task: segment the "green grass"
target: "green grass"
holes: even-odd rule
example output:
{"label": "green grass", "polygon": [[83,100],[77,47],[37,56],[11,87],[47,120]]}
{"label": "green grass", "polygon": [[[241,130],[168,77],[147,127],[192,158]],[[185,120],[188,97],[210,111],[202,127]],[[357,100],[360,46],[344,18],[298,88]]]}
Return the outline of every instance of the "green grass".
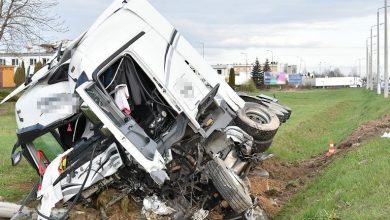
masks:
{"label": "green grass", "polygon": [[361,147],[339,158],[317,176],[314,181],[309,184],[288,203],[282,209],[275,219],[311,219],[315,220],[328,219],[351,219],[355,220],[376,219],[390,219],[390,177],[389,173],[390,167],[390,140],[377,138],[366,143]]}
{"label": "green grass", "polygon": [[23,158],[22,162],[17,166],[12,168],[10,158],[11,150],[16,141],[16,135],[15,133],[16,129],[15,118],[13,108],[14,103],[6,103],[0,106],[0,173],[0,196],[10,201],[14,201],[20,199],[27,193],[28,189],[24,183],[28,182],[32,182],[36,176],[35,172],[28,164]]}
{"label": "green grass", "polygon": [[386,101],[383,97],[375,94],[364,89],[350,89],[328,90],[318,89],[298,92],[285,92],[267,93],[269,96],[275,94],[281,103],[289,106],[293,109],[293,113],[288,123],[282,125],[278,132],[271,150],[279,160],[288,161],[293,161],[307,158],[325,151],[327,149],[329,141],[332,140],[337,143],[350,134],[357,127],[364,122],[382,117],[385,113],[390,113],[390,100]]}
{"label": "green grass", "polygon": [[[390,185],[389,166],[390,140],[374,139],[358,149],[337,160],[324,170],[283,208],[277,219],[328,219],[334,217],[338,217],[342,219],[383,219],[390,215],[388,211],[390,194],[388,186]],[[348,135],[362,123],[382,116],[390,111],[390,101],[363,89],[351,89],[329,90],[318,89],[298,92],[275,92],[276,97],[283,103],[293,108],[293,114],[290,120],[280,128],[271,150],[276,156],[278,160],[287,161],[292,161],[304,159],[325,151],[329,140],[340,141]],[[16,139],[15,132],[16,128],[12,102],[0,106],[0,196],[10,201],[20,200],[27,192],[28,188],[20,186],[20,182],[32,182],[36,177],[35,171],[24,161],[17,167],[10,166],[10,151]],[[45,136],[35,142],[38,147],[50,146],[50,151],[46,152],[50,158],[58,152],[53,139],[49,136]]]}
{"label": "green grass", "polygon": [[[16,201],[21,199],[29,190],[31,183],[36,180],[37,176],[35,171],[30,166],[27,161],[23,158],[21,162],[18,166],[12,167],[10,157],[12,148],[16,141],[16,125],[14,109],[14,102],[8,102],[0,106],[0,178],[0,197],[4,198],[8,201]],[[49,159],[53,159],[60,151],[58,144],[51,135],[45,135],[33,142],[40,149],[44,149]],[[9,94],[10,90],[0,90],[0,100],[2,100],[5,96]]]}

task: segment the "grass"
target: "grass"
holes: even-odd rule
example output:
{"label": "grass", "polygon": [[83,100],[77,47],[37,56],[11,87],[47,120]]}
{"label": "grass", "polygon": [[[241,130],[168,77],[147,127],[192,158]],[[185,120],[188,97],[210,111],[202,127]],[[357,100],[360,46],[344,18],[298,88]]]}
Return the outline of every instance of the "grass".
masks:
{"label": "grass", "polygon": [[328,219],[351,219],[355,220],[362,219],[389,219],[390,213],[390,177],[389,173],[390,167],[390,140],[377,138],[366,143],[361,147],[339,158],[316,177],[314,181],[309,184],[291,200],[288,204],[284,206],[275,219],[311,219],[315,220]]}
{"label": "grass", "polygon": [[25,182],[32,182],[36,176],[35,172],[28,164],[23,158],[22,162],[17,166],[12,168],[10,158],[11,150],[16,141],[16,136],[15,132],[16,128],[15,119],[13,108],[14,103],[5,103],[4,105],[0,105],[0,173],[0,196],[9,201],[15,201],[20,199],[26,194],[29,189],[29,185],[26,186]]}
{"label": "grass", "polygon": [[[32,169],[25,159],[22,159],[22,161],[17,167],[12,167],[10,157],[12,148],[16,141],[16,126],[14,108],[14,102],[10,102],[0,105],[0,177],[0,197],[2,197],[8,201],[16,201],[21,199],[31,188],[31,182],[35,181],[37,176],[35,170]],[[45,152],[49,159],[53,159],[60,151],[60,147],[51,135],[46,135],[33,142],[40,149],[46,149]],[[6,96],[9,91],[3,89],[0,93],[0,100]]]}
{"label": "grass", "polygon": [[[339,158],[316,177],[283,208],[275,219],[384,219],[389,217],[390,179],[389,170],[390,140],[382,139],[375,139],[366,143],[360,148],[344,156]],[[329,90],[318,89],[298,92],[275,92],[276,97],[283,103],[293,108],[293,114],[290,120],[280,128],[271,150],[280,161],[294,161],[308,158],[326,150],[329,140],[340,141],[348,135],[363,122],[378,118],[390,111],[390,102],[374,94],[363,89],[351,89]],[[20,187],[20,183],[32,182],[36,175],[24,159],[18,167],[11,167],[9,156],[10,151],[16,139],[15,134],[16,125],[13,110],[13,103],[9,103],[0,106],[0,175],[0,195],[7,200],[14,201],[19,200],[27,193],[28,188]],[[47,152],[49,157],[57,153],[54,140],[50,136],[46,136],[37,141],[37,146],[52,146],[52,152]]]}
{"label": "grass", "polygon": [[[278,92],[274,93],[281,103],[290,106],[293,110],[293,114],[289,121],[280,128],[270,151],[277,156],[279,160],[288,161],[294,161],[304,159],[323,152],[327,149],[329,141],[332,140],[336,143],[340,141],[347,136],[362,123],[381,117],[385,114],[390,112],[390,101],[386,102],[382,97],[375,94],[364,89],[350,89],[328,90],[319,89],[297,92]],[[268,95],[273,95],[273,93],[268,93]]]}

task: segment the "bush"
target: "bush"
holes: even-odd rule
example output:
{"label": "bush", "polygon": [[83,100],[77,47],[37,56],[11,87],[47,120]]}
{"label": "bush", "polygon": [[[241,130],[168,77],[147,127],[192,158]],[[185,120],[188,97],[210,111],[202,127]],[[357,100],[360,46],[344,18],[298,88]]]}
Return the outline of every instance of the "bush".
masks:
{"label": "bush", "polygon": [[[1,89],[0,92],[0,100],[2,100],[7,96],[10,94],[11,90],[9,89]],[[17,95],[13,97],[9,100],[7,101],[10,102],[16,102],[18,99],[20,95],[19,93],[18,95]]]}
{"label": "bush", "polygon": [[235,72],[233,68],[231,68],[230,71],[228,84],[234,89],[235,89]]}
{"label": "bush", "polygon": [[34,69],[34,73],[35,73],[40,70],[43,66],[43,65],[40,61],[36,63]]}
{"label": "bush", "polygon": [[15,74],[14,75],[14,83],[18,86],[25,82],[25,72],[23,68],[24,67],[19,66],[16,70]]}
{"label": "bush", "polygon": [[256,92],[257,89],[256,86],[255,82],[251,79],[249,80],[245,83],[239,86],[239,90],[241,91],[248,92]]}

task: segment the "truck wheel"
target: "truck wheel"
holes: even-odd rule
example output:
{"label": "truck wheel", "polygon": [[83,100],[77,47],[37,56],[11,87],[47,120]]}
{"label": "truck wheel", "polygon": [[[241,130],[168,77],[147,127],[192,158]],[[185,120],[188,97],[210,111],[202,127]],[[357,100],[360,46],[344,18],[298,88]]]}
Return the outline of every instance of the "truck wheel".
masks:
{"label": "truck wheel", "polygon": [[240,214],[248,209],[253,206],[249,191],[249,190],[243,180],[238,177],[232,170],[227,167],[221,159],[217,158],[211,161],[206,164],[206,170],[210,176],[213,184],[220,194],[226,200],[230,206],[236,213]]}
{"label": "truck wheel", "polygon": [[274,109],[279,111],[283,113],[286,121],[290,118],[291,112],[288,111],[285,106],[283,106],[278,103],[270,102],[272,103],[265,103],[263,104],[271,109]]}
{"label": "truck wheel", "polygon": [[[285,123],[287,120],[288,112],[283,109],[277,108],[268,108],[275,114],[276,114],[279,119],[281,123]],[[246,102],[251,102],[259,104],[263,106],[268,107],[267,104],[269,103],[266,103],[262,102],[259,98],[251,96],[245,95],[240,95],[241,98]]]}
{"label": "truck wheel", "polygon": [[235,120],[236,124],[255,139],[260,141],[264,141],[272,139],[276,133],[279,127],[280,123],[278,117],[267,108],[256,103],[245,103],[245,106],[237,112],[237,116]]}
{"label": "truck wheel", "polygon": [[252,149],[252,153],[263,153],[268,150],[271,146],[273,142],[273,139],[271,139],[266,141],[262,141],[254,140],[253,142]]}
{"label": "truck wheel", "polygon": [[269,102],[267,103],[272,103],[274,105],[284,109],[285,110],[291,114],[292,110],[290,107],[283,105],[279,103],[273,102]]}

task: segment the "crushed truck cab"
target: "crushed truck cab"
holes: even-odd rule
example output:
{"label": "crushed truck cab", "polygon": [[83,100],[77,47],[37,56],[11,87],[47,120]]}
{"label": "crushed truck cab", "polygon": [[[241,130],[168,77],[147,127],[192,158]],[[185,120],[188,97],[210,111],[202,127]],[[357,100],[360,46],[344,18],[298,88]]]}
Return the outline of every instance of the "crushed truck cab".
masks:
{"label": "crushed truck cab", "polygon": [[[247,176],[251,169],[270,157],[264,152],[270,147],[280,125],[288,120],[292,110],[263,95],[256,97],[237,93],[225,82],[214,71],[179,32],[145,0],[133,0],[129,1],[115,0],[86,32],[66,46],[60,47],[47,66],[29,79],[4,100],[24,91],[15,106],[18,140],[12,151],[12,161],[15,166],[23,155],[37,172],[40,180],[44,183],[38,193],[41,197],[39,218],[46,218],[60,199],[70,208],[81,198],[89,199],[108,188],[118,189],[150,203],[152,194],[155,202],[167,204],[174,210],[171,217],[176,220],[197,215],[207,216],[212,209],[222,201],[226,201],[234,215],[250,219],[256,215],[254,202],[250,196],[250,187]],[[45,156],[45,150],[34,145],[35,139],[50,134],[58,143],[64,151],[51,161]]]}

